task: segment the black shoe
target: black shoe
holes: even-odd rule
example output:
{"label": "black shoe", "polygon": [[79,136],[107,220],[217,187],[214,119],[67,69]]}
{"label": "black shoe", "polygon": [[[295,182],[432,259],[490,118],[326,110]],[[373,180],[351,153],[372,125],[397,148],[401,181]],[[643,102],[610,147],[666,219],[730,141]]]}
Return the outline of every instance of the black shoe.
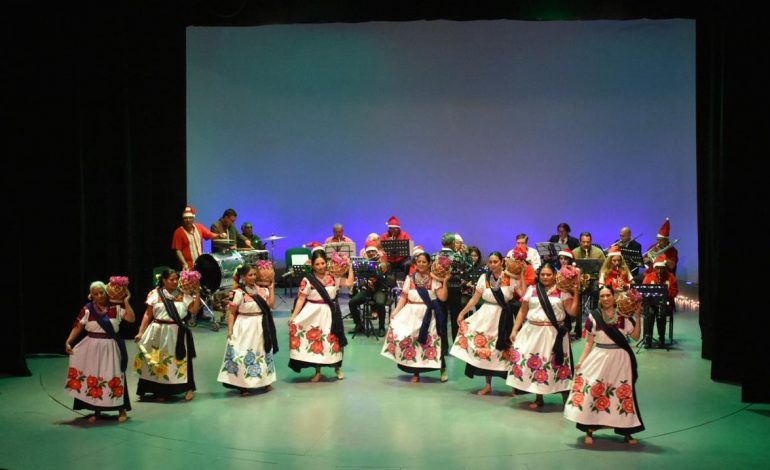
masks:
{"label": "black shoe", "polygon": [[665,342],[663,338],[660,338],[658,344],[659,349],[665,349]]}
{"label": "black shoe", "polygon": [[652,343],[651,338],[647,338],[644,342],[644,347],[648,349],[652,348]]}
{"label": "black shoe", "polygon": [[361,328],[357,327],[353,329],[349,331],[348,330],[348,334],[359,334],[363,332],[363,331]]}

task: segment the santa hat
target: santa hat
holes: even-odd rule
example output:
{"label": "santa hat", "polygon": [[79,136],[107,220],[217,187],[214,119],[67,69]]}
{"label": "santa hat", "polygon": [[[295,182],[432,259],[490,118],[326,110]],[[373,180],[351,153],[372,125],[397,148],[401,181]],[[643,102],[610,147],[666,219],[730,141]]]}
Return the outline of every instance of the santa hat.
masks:
{"label": "santa hat", "polygon": [[609,249],[607,253],[607,257],[616,256],[622,256],[620,249],[617,245],[612,245]]}
{"label": "santa hat", "polygon": [[653,267],[667,267],[666,261],[666,257],[663,253],[656,258],[654,262]]}
{"label": "santa hat", "polygon": [[460,234],[459,233],[455,233],[454,236],[455,241],[464,242],[464,241]]}
{"label": "santa hat", "polygon": [[658,234],[657,233],[657,238],[664,238],[668,239],[669,238],[670,228],[670,223],[669,218],[666,218],[666,219],[660,228]]}
{"label": "santa hat", "polygon": [[394,216],[392,216],[388,219],[387,224],[388,228],[400,228],[400,223],[398,219]]}
{"label": "santa hat", "polygon": [[366,252],[371,251],[378,251],[377,242],[373,240],[372,240],[365,242],[365,250]]}
{"label": "santa hat", "polygon": [[316,241],[312,241],[303,245],[304,248],[309,248],[311,249],[311,253],[317,250],[321,250],[325,247],[318,242]]}
{"label": "santa hat", "polygon": [[413,257],[419,255],[417,254],[425,253],[424,249],[422,245],[417,245],[413,247],[412,255]]}
{"label": "santa hat", "polygon": [[558,256],[564,256],[570,258],[574,260],[574,255],[570,248],[566,248],[558,252]]}
{"label": "santa hat", "polygon": [[194,208],[190,206],[186,206],[183,212],[182,217],[195,217],[196,212]]}

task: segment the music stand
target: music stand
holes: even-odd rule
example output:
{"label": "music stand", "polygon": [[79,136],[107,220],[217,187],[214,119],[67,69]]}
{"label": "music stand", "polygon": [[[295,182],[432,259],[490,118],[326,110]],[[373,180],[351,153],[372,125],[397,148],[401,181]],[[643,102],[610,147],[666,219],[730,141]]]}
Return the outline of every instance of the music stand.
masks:
{"label": "music stand", "polygon": [[330,253],[336,252],[347,255],[348,257],[352,257],[357,254],[356,247],[354,242],[334,242],[330,243],[326,243],[324,246],[324,249],[327,254],[332,254]]}
{"label": "music stand", "polygon": [[538,252],[541,257],[549,256],[552,258],[556,258],[559,252],[569,247],[567,246],[569,245],[552,242],[537,242],[536,247]]}
{"label": "music stand", "polygon": [[630,269],[632,273],[639,270],[639,268],[643,265],[642,256],[641,250],[628,247],[620,247],[620,252]]}
{"label": "music stand", "polygon": [[598,279],[600,269],[603,261],[599,259],[594,259],[585,258],[581,259],[575,259],[576,266],[580,269],[582,274],[589,274],[592,279]]}
{"label": "music stand", "polygon": [[[668,289],[666,285],[656,284],[642,284],[633,286],[642,296],[642,303],[646,315],[661,315],[661,309],[666,309],[668,297]],[[646,335],[649,332],[645,331],[641,339],[636,343],[637,353],[644,344]],[[666,350],[670,350],[670,346],[673,342],[673,321],[669,333],[669,346],[666,347]],[[650,337],[651,341],[658,342],[650,332]],[[653,322],[651,328],[655,326]]]}
{"label": "music stand", "polygon": [[[381,240],[381,245],[385,253],[388,260],[399,257],[408,258],[410,257],[413,247],[413,240]],[[391,269],[395,271],[397,270],[400,272],[404,270],[400,266],[392,266]]]}

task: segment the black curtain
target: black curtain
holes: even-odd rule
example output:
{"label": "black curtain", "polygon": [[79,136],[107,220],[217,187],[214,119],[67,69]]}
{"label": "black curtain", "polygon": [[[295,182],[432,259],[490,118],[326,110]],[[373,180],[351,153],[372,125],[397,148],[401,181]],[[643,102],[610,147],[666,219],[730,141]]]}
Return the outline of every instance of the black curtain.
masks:
{"label": "black curtain", "polygon": [[[722,2],[542,1],[466,2],[440,0],[415,2],[199,0],[113,1],[57,5],[15,4],[10,9],[6,44],[19,44],[8,49],[8,109],[12,110],[10,175],[22,189],[12,194],[15,280],[15,313],[3,333],[0,373],[25,373],[24,353],[61,352],[72,321],[86,297],[88,282],[115,274],[128,275],[139,316],[153,266],[174,263],[168,246],[185,202],[185,29],[186,25],[248,26],[285,23],[484,19],[563,20],[664,18],[695,18],[697,31],[697,150],[700,300],[704,358],[712,360],[712,379],[742,383],[744,401],[770,402],[767,390],[758,383],[767,376],[760,349],[764,339],[761,311],[761,272],[744,275],[758,284],[737,280],[749,266],[743,260],[755,254],[739,252],[735,240],[752,240],[747,225],[737,218],[739,207],[761,212],[764,199],[755,165],[767,147],[766,88],[762,72],[768,36],[756,13]],[[124,327],[123,336],[132,336],[136,327]]]}

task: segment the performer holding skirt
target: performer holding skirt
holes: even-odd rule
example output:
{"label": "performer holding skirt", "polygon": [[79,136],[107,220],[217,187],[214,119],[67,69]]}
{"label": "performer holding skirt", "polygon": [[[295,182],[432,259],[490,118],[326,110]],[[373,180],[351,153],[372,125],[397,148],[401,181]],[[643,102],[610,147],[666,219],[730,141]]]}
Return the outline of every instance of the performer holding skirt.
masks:
{"label": "performer holding skirt", "polygon": [[[65,386],[66,392],[74,398],[73,409],[90,409],[96,412],[87,419],[91,423],[95,422],[102,411],[119,411],[118,422],[124,422],[127,418],[126,411],[131,409],[126,383],[125,374],[127,363],[127,354],[124,341],[117,334],[121,320],[134,322],[134,313],[129,304],[130,296],[127,292],[122,304],[111,304],[108,299],[107,289],[104,283],[97,281],[90,285],[89,303],[81,309],[65,345],[65,351],[70,355],[67,381]],[[85,327],[87,336],[73,348],[70,343],[75,340]]]}
{"label": "performer holding skirt", "polygon": [[572,366],[568,332],[570,324],[567,315],[575,317],[579,303],[570,292],[562,292],[556,287],[553,269],[548,263],[541,266],[536,284],[527,288],[522,300],[511,337],[513,345],[512,366],[507,379],[507,384],[515,388],[536,394],[535,401],[529,406],[533,410],[543,406],[543,395],[561,391],[566,402],[569,383],[572,376]]}
{"label": "performer holding skirt", "polygon": [[289,320],[290,368],[297,372],[306,367],[315,367],[315,375],[311,378],[311,382],[317,382],[321,379],[320,367],[333,367],[337,378],[341,380],[345,377],[341,370],[344,346],[348,343],[343,330],[342,316],[336,298],[340,287],[354,285],[353,270],[349,268],[347,278],[334,277],[327,272],[326,253],[322,250],[315,250],[311,256],[312,272],[303,279],[300,285],[296,304]]}
{"label": "performer holding skirt", "polygon": [[564,415],[566,419],[577,423],[577,428],[586,433],[584,441],[588,446],[593,443],[593,431],[610,426],[615,429],[615,433],[624,435],[627,443],[636,444],[631,434],[645,430],[639,411],[636,391],[637,369],[636,359],[625,335],[630,335],[632,339],[638,340],[640,335],[640,308],[635,311],[635,319],[619,316],[615,307],[614,293],[609,286],[604,286],[599,293],[599,301],[600,307],[589,314],[585,327],[587,334],[587,342],[579,362],[575,367],[575,375],[570,394],[565,406]]}
{"label": "performer holding skirt", "polygon": [[195,387],[193,368],[193,361],[195,350],[191,331],[184,321],[189,312],[196,313],[200,307],[200,295],[197,289],[192,295],[181,293],[178,289],[179,277],[176,271],[170,269],[162,272],[159,281],[159,285],[148,294],[146,302],[147,307],[138,333],[135,338],[140,352],[134,360],[134,368],[141,376],[138,383],[137,394],[141,396],[151,393],[161,400],[170,395],[185,393],[185,400],[192,400]]}
{"label": "performer holding skirt", "polygon": [[381,354],[396,362],[399,369],[413,374],[412,382],[419,382],[420,373],[441,370],[441,382],[447,381],[444,356],[448,345],[442,344],[437,328],[437,321],[443,321],[438,300],[443,301],[448,297],[446,283],[433,278],[429,271],[430,257],[424,252],[417,255],[414,259],[415,272],[405,279],[399,301],[391,316],[390,324]]}
{"label": "performer holding skirt", "polygon": [[276,374],[273,355],[278,352],[275,326],[271,311],[274,304],[274,286],[272,282],[269,287],[256,286],[257,270],[254,266],[247,265],[238,269],[237,276],[238,287],[230,292],[230,301],[228,305],[228,334],[226,348],[218,379],[225,387],[238,388],[244,396],[252,389],[263,387],[268,391],[272,390],[271,384],[276,381]]}
{"label": "performer holding skirt", "polygon": [[[513,298],[514,290],[509,277],[503,273],[503,255],[498,252],[491,252],[488,261],[489,272],[481,275],[477,283],[474,295],[459,314],[456,320],[459,326],[459,332],[450,353],[454,356],[466,362],[465,375],[472,379],[475,375],[486,376],[486,386],[477,393],[485,396],[491,392],[491,380],[494,375],[505,379],[511,366],[510,334],[513,324],[513,314],[509,303]],[[482,297],[485,303],[465,321],[465,314],[473,309]]]}

